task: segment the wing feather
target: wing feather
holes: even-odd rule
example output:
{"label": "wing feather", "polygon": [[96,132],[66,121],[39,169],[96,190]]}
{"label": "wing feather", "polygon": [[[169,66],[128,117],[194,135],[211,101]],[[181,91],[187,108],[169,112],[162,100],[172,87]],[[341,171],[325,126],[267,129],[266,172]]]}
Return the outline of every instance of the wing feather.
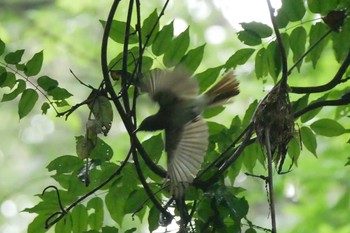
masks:
{"label": "wing feather", "polygon": [[168,156],[168,172],[171,184],[171,192],[176,198],[183,194],[184,190],[193,180],[199,171],[205,155],[208,145],[208,130],[206,122],[201,117],[197,117],[196,119],[186,124],[182,129],[172,130],[166,130],[166,149]]}

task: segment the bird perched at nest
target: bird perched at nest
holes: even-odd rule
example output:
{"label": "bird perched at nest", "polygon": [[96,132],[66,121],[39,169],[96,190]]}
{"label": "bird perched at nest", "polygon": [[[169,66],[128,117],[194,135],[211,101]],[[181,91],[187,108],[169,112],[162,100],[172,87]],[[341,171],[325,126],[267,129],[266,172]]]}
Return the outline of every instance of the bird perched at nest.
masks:
{"label": "bird perched at nest", "polygon": [[150,131],[165,130],[165,150],[167,154],[167,162],[168,174],[170,181],[170,190],[172,195],[176,198],[182,197],[185,190],[193,180],[197,174],[203,161],[208,145],[208,128],[206,123],[201,116],[204,109],[227,103],[230,98],[239,94],[239,83],[235,77],[233,71],[224,74],[223,78],[207,91],[199,96],[199,87],[196,79],[192,78],[187,74],[178,70],[174,71],[170,71],[154,70],[147,75],[141,84],[141,92],[147,92],[152,99],[159,104],[160,107],[157,113],[144,119],[136,131]]}

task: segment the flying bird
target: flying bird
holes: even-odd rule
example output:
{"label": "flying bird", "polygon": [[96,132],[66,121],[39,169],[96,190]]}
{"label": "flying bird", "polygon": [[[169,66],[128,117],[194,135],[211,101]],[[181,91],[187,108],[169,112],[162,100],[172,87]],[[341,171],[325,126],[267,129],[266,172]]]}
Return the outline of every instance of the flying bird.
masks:
{"label": "flying bird", "polygon": [[199,171],[208,147],[208,127],[201,114],[205,109],[227,103],[230,98],[239,94],[239,83],[235,77],[233,71],[224,74],[222,79],[207,91],[203,94],[199,94],[199,87],[196,79],[185,73],[178,70],[173,71],[155,70],[147,75],[141,82],[141,91],[148,93],[152,100],[159,104],[159,111],[155,114],[144,119],[136,131],[152,131],[165,130],[165,149],[167,156],[167,170],[170,181],[170,192],[176,198],[181,197],[188,186],[196,176]]}

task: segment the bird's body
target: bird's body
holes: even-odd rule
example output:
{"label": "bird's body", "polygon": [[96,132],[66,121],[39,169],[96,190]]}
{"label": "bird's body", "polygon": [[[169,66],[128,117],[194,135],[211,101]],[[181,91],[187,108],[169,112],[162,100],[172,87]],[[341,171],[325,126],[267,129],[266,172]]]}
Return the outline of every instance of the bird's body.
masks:
{"label": "bird's body", "polygon": [[202,119],[201,114],[204,109],[224,103],[230,98],[239,94],[238,86],[239,84],[232,72],[225,74],[222,80],[221,80],[204,94],[200,95],[198,85],[195,79],[184,73],[176,71],[162,71],[158,70],[151,73],[142,83],[141,90],[148,93],[152,99],[158,103],[160,107],[156,114],[146,118],[141,124],[137,131],[150,131],[165,130],[165,148],[168,158],[168,173],[171,185],[171,193],[176,197],[182,196],[185,188],[191,183],[198,172],[203,161],[208,144],[208,130],[206,122]]}

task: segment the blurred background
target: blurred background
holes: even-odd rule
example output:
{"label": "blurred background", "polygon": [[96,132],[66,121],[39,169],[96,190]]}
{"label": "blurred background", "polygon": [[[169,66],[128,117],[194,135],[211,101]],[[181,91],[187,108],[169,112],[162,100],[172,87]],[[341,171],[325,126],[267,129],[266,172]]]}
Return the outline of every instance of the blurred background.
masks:
{"label": "blurred background", "polygon": [[[82,101],[89,95],[90,90],[80,85],[70,72],[70,68],[80,80],[95,87],[101,82],[100,55],[100,43],[102,36],[102,27],[99,20],[106,19],[112,0],[101,1],[87,0],[81,1],[59,0],[0,0],[0,37],[6,44],[6,52],[18,49],[26,49],[24,59],[28,59],[36,52],[44,49],[44,62],[41,74],[57,79],[63,87],[75,95],[68,100],[73,105]],[[84,133],[87,109],[83,107],[71,115],[68,120],[57,118],[52,110],[46,116],[41,114],[39,103],[29,116],[20,121],[17,114],[17,105],[13,102],[0,104],[0,165],[0,232],[9,233],[22,233],[35,216],[21,211],[26,208],[35,205],[39,200],[35,195],[40,193],[45,187],[54,183],[46,169],[47,163],[61,155],[75,155],[75,137]],[[293,168],[289,174],[275,176],[277,208],[279,232],[318,232],[322,233],[335,232],[346,233],[350,232],[349,213],[350,209],[349,176],[350,168],[344,166],[349,156],[349,146],[345,146],[347,137],[318,138],[318,159],[306,150],[301,153],[297,168]],[[240,30],[240,22],[260,21],[269,24],[268,10],[265,1],[257,0],[232,1],[228,0],[183,0],[170,2],[160,24],[164,25],[175,19],[175,34],[179,34],[190,25],[192,47],[207,43],[202,65],[197,72],[222,64],[237,50],[245,46],[237,39],[236,32]],[[250,103],[257,99],[261,99],[272,85],[272,80],[256,80],[254,72],[254,64],[252,60],[244,66],[238,67],[236,72],[241,83],[241,94],[233,105],[229,106],[223,115],[214,119],[225,125],[229,125],[233,115],[243,116]],[[241,174],[235,185],[247,188],[245,194],[250,206],[249,218],[253,223],[268,228],[270,224],[268,205],[264,181]],[[315,72],[308,64],[301,70],[301,74],[296,72],[291,77],[291,83],[300,84],[300,75],[304,77],[302,83],[315,85],[315,76],[318,83],[324,83],[333,76],[339,66],[334,61],[332,51],[328,47]],[[123,127],[116,116],[113,129],[109,137],[105,139],[114,149],[116,156],[126,150],[128,146]],[[165,1],[141,1],[144,17],[157,8],[159,12]],[[330,118],[334,117],[333,109],[325,108],[320,115]],[[119,11],[121,15],[126,12],[127,1],[122,1]],[[110,49],[109,54],[111,58],[121,51]],[[261,167],[257,167],[255,171],[259,175],[265,173]],[[277,9],[281,2],[274,1],[274,5]],[[0,97],[7,91],[0,90]],[[299,96],[290,96],[295,100]]]}

